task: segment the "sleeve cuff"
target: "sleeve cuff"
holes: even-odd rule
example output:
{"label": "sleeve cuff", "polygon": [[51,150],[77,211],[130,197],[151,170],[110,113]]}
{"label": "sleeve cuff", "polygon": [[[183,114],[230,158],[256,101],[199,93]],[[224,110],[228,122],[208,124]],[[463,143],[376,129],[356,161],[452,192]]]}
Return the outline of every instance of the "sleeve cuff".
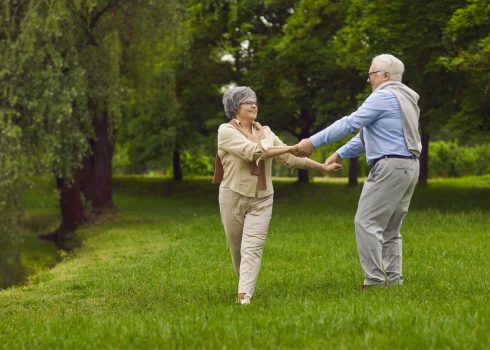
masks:
{"label": "sleeve cuff", "polygon": [[319,133],[316,134],[310,137],[310,140],[314,148],[317,148],[322,145],[322,142],[321,135],[319,135]]}
{"label": "sleeve cuff", "polygon": [[297,164],[296,168],[304,169],[308,158],[304,157],[306,158],[295,157],[297,158],[296,161],[296,166]]}
{"label": "sleeve cuff", "polygon": [[258,144],[260,149],[264,151],[265,153],[269,150],[267,149],[272,145],[263,144],[262,140],[259,140]]}
{"label": "sleeve cuff", "polygon": [[257,166],[259,165],[259,161],[265,158],[267,158],[267,150],[269,147],[269,145],[264,146],[260,140],[257,144],[256,150],[259,151],[255,153],[260,153],[260,154],[259,158],[255,160],[255,162]]}
{"label": "sleeve cuff", "polygon": [[345,160],[343,159],[347,158],[347,153],[346,155],[345,147],[342,147],[335,152],[340,156],[341,160]]}

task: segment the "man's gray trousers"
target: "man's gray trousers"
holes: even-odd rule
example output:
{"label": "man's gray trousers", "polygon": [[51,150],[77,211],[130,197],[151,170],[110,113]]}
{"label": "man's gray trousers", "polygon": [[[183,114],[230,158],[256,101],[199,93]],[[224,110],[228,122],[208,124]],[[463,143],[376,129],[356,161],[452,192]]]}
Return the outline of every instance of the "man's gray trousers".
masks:
{"label": "man's gray trousers", "polygon": [[365,276],[364,285],[374,285],[386,283],[403,284],[402,271],[402,239],[400,232],[402,221],[408,211],[411,199],[419,174],[419,163],[418,159],[383,158],[376,163],[365,182],[361,194],[355,219],[356,238],[360,260]]}

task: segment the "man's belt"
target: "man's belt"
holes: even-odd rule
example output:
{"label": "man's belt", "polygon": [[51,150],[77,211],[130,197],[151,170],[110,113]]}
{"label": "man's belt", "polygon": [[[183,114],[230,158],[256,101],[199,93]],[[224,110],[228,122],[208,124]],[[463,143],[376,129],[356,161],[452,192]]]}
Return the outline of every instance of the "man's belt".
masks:
{"label": "man's belt", "polygon": [[387,158],[392,158],[409,159],[415,159],[417,158],[413,155],[411,156],[393,155],[386,155],[384,156],[374,160],[372,163],[372,167],[374,167],[379,160]]}

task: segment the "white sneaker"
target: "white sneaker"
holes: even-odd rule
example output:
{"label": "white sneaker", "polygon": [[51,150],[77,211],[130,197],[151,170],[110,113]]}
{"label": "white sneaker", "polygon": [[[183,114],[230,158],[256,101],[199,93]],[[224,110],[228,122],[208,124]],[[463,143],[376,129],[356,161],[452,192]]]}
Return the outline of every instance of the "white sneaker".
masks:
{"label": "white sneaker", "polygon": [[246,305],[250,304],[250,302],[251,296],[249,294],[245,294],[244,298],[242,299],[238,299],[238,302],[242,305]]}

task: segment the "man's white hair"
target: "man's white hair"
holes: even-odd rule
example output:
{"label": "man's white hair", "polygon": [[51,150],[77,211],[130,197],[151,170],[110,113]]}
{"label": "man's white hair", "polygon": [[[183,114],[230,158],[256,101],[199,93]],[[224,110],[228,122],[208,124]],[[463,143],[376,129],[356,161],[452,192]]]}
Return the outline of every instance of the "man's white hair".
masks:
{"label": "man's white hair", "polygon": [[377,73],[378,75],[383,72],[390,72],[390,80],[395,81],[402,81],[402,77],[404,72],[404,66],[403,62],[394,56],[389,54],[381,54],[373,58],[372,63],[376,66],[376,70],[382,72]]}

